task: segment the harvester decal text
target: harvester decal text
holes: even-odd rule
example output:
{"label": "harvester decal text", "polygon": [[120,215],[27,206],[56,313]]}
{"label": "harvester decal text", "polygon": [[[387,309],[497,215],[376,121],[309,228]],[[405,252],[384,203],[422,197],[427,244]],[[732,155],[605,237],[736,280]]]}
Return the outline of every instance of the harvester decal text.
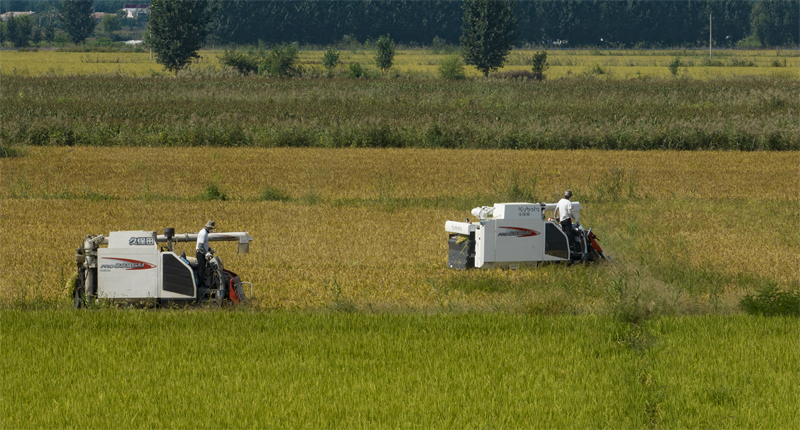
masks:
{"label": "harvester decal text", "polygon": [[131,237],[129,240],[129,245],[133,246],[140,245],[155,245],[155,240],[151,237]]}
{"label": "harvester decal text", "polygon": [[508,229],[509,231],[498,233],[498,237],[508,236],[515,237],[530,237],[539,235],[541,233],[535,230],[525,228],[517,227],[505,227],[501,226],[500,228]]}
{"label": "harvester decal text", "polygon": [[137,260],[118,258],[111,258],[107,257],[106,260],[117,260],[118,262],[111,264],[103,264],[99,267],[102,269],[113,269],[136,270],[151,269],[156,267],[157,265]]}

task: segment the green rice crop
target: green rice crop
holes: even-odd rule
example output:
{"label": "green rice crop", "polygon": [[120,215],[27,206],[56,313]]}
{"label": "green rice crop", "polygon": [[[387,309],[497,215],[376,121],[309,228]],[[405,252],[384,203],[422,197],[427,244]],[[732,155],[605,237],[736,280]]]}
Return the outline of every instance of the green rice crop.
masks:
{"label": "green rice crop", "polygon": [[748,77],[704,81],[648,78],[624,80],[586,78],[545,81],[443,81],[428,79],[268,79],[254,76],[211,79],[137,78],[120,76],[42,77],[4,76],[0,86],[4,97],[0,106],[0,143],[4,148],[24,145],[158,146],[171,147],[213,146],[222,147],[378,147],[556,149],[681,149],[800,150],[800,90],[795,80]]}
{"label": "green rice crop", "polygon": [[692,318],[668,318],[651,321],[647,324],[650,346],[642,355],[639,366],[647,397],[649,419],[659,428],[790,428],[800,426],[800,411],[797,407],[800,402],[800,338],[797,318],[757,318],[744,316],[730,317],[708,316]]}
{"label": "green rice crop", "polygon": [[714,317],[655,320],[639,327],[596,316],[548,318],[506,314],[354,314],[328,313],[106,310],[88,311],[11,311],[2,312],[2,396],[0,404],[3,428],[563,428],[796,428],[798,423],[798,319],[788,318]]}

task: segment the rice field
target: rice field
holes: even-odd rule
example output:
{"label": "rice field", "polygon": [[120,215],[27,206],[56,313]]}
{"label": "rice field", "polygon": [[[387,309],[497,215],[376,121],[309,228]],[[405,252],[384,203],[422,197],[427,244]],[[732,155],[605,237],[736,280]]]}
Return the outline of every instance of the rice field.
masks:
{"label": "rice field", "polygon": [[[610,311],[618,302],[614,286],[624,281],[645,312],[672,314],[737,313],[738,299],[768,283],[798,290],[798,232],[776,227],[763,219],[765,212],[788,222],[798,218],[797,152],[660,152],[347,149],[150,148],[30,147],[24,156],[1,159],[0,211],[5,227],[0,233],[0,257],[7,268],[0,276],[5,303],[69,303],[65,285],[72,272],[72,253],[84,236],[119,230],[176,228],[176,232],[195,232],[210,218],[224,231],[249,231],[255,239],[250,254],[235,255],[235,247],[218,247],[225,264],[254,284],[257,307],[265,309],[348,309],[360,311],[403,310],[431,311],[504,309],[513,312],[580,314]],[[565,188],[571,188],[584,206],[582,221],[599,235],[602,246],[620,263],[587,268],[548,267],[514,271],[456,272],[445,269],[447,250],[444,221],[467,218],[472,207],[507,201],[556,201]],[[214,185],[228,200],[203,200],[207,186]]]}
{"label": "rice field", "polygon": [[[682,62],[678,75],[686,78],[702,80],[751,76],[784,79],[800,79],[800,55],[794,50],[714,50],[710,58],[708,50],[548,50],[549,69],[546,75],[551,79],[557,79],[590,75],[609,79],[658,78],[672,77],[667,67],[675,57],[680,57]],[[134,52],[94,53],[46,51],[30,52],[6,50],[0,52],[0,74],[23,76],[106,75],[138,76],[169,75],[151,56],[149,52]],[[400,49],[396,53],[393,69],[395,74],[436,77],[439,63],[444,59],[458,53],[455,49],[436,51],[424,49]],[[353,63],[359,63],[367,68],[376,69],[373,50],[360,49],[340,50],[340,70]],[[511,53],[501,71],[518,70],[529,70],[531,58],[536,50],[517,49]],[[322,50],[301,49],[300,62],[312,76],[322,74]],[[194,65],[195,72],[209,73],[220,68],[218,60],[223,50],[202,50],[200,59]],[[476,78],[482,75],[472,67],[466,67],[467,76]]]}
{"label": "rice field", "polygon": [[502,428],[669,428],[794,429],[798,423],[798,318],[755,318],[750,316],[659,318],[634,327],[607,317],[589,316],[541,317],[505,313],[423,314],[345,314],[341,313],[105,310],[77,312],[4,310],[0,316],[3,325],[0,382],[4,388],[0,403],[4,428]]}
{"label": "rice field", "polygon": [[[800,374],[797,318],[743,315],[741,297],[769,288],[800,292],[800,173],[796,51],[714,51],[714,63],[701,51],[551,51],[547,85],[477,79],[448,84],[433,78],[444,53],[402,49],[388,78],[361,80],[231,78],[217,68],[218,51],[206,51],[194,69],[173,80],[143,53],[0,52],[3,97],[0,121],[0,265],[0,428],[797,428]],[[250,306],[221,310],[121,309],[101,301],[95,310],[72,311],[68,285],[74,271],[73,254],[85,235],[132,229],[196,232],[211,218],[221,231],[248,231],[255,239],[248,254],[236,254],[234,244],[215,246],[226,266],[254,284]],[[556,201],[567,187],[582,204],[581,223],[593,229],[613,263],[464,272],[448,270],[445,220],[468,218],[471,207],[509,201]],[[749,151],[606,151],[586,148],[741,148]],[[342,62],[372,64],[372,52],[342,50]],[[532,51],[514,51],[506,69],[524,69]],[[319,71],[320,51],[300,51],[306,70]],[[678,54],[684,62],[676,80],[665,67]]]}

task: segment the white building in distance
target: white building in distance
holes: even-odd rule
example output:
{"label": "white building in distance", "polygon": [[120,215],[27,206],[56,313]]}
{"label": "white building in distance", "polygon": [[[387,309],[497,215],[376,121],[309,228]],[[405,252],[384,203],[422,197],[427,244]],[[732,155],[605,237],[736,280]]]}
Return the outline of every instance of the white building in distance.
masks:
{"label": "white building in distance", "polygon": [[27,16],[34,15],[34,11],[29,11],[25,12],[8,12],[1,14],[0,15],[0,20],[5,21],[7,21],[10,17],[14,17]]}
{"label": "white building in distance", "polygon": [[150,5],[148,4],[125,4],[123,9],[127,14],[127,18],[137,18],[139,13],[149,13],[149,9]]}

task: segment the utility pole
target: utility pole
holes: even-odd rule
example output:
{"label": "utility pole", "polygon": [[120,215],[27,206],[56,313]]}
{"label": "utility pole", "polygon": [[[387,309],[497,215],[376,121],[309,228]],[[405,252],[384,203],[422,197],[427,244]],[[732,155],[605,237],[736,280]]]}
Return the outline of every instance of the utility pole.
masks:
{"label": "utility pole", "polygon": [[712,56],[712,15],[710,12],[709,17],[709,57],[711,60]]}

